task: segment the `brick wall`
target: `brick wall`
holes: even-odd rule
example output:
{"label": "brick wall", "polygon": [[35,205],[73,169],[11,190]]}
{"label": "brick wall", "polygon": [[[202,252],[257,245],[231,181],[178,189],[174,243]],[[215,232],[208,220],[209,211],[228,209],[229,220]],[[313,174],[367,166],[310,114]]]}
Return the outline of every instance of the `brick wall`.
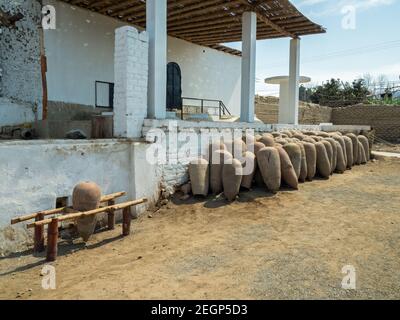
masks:
{"label": "brick wall", "polygon": [[312,124],[331,123],[332,121],[332,108],[326,107],[321,106],[313,104],[302,104],[300,105],[299,116],[299,124]]}
{"label": "brick wall", "polygon": [[393,142],[400,142],[400,106],[367,105],[358,105],[354,106],[339,108],[334,108],[332,114],[332,120],[335,125],[371,125],[376,131],[376,136],[382,139]]}
{"label": "brick wall", "polygon": [[140,32],[133,27],[125,26],[116,30],[115,45],[115,66],[114,70],[115,74],[114,107],[114,133],[116,137],[133,138],[140,137],[144,120],[147,116],[147,98],[148,76],[148,37],[146,32]]}
{"label": "brick wall", "polygon": [[[309,103],[304,103],[300,102],[299,119],[299,124],[312,124],[317,125],[321,123],[330,123],[331,119],[332,109],[328,107],[324,107],[317,105]],[[279,99],[272,97],[256,97],[255,110],[256,108],[256,115],[259,119],[265,123],[270,124],[277,124],[279,115]]]}

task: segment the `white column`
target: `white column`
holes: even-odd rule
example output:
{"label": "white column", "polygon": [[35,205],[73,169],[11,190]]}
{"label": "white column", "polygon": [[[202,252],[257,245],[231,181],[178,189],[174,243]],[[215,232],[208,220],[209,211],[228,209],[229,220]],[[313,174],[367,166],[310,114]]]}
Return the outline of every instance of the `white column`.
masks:
{"label": "white column", "polygon": [[257,25],[257,14],[253,12],[244,12],[242,19],[242,61],[241,84],[241,113],[240,118],[241,122],[253,123],[254,121],[255,85],[256,77],[255,78],[256,60],[256,47]]}
{"label": "white column", "polygon": [[289,78],[288,95],[289,93],[288,102],[288,107],[289,115],[288,119],[286,119],[290,122],[285,124],[293,124],[298,125],[299,101],[299,83],[300,77],[299,73],[300,61],[300,38],[290,40],[290,57]]}
{"label": "white column", "polygon": [[141,137],[143,124],[147,114],[148,62],[148,40],[146,32],[139,33],[134,27],[124,26],[115,30],[115,46],[114,77],[115,81],[114,96],[114,137],[133,138]]}
{"label": "white column", "polygon": [[287,124],[291,123],[291,113],[289,109],[289,84],[288,79],[286,80],[281,81],[280,86],[279,107],[279,124]]}
{"label": "white column", "polygon": [[166,93],[167,71],[167,0],[146,0],[146,27],[149,38],[149,77],[148,100],[148,117],[158,119],[166,119]]}

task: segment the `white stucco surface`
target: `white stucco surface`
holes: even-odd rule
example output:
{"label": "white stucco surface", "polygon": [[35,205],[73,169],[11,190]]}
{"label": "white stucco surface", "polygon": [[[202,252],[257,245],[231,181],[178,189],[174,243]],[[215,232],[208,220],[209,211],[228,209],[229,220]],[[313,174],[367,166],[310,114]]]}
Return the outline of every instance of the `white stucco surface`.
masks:
{"label": "white stucco surface", "polygon": [[167,97],[167,50],[168,43],[167,30],[167,0],[146,0],[146,31],[148,35],[149,42],[148,59],[148,63],[149,67],[148,72],[148,117],[156,119],[166,119],[166,108],[165,108]]}
{"label": "white stucco surface", "polygon": [[8,225],[13,217],[27,213],[54,208],[57,197],[70,197],[74,186],[81,181],[93,181],[101,187],[103,195],[121,191],[127,191],[127,196],[123,200],[147,197],[151,203],[158,196],[158,188],[157,171],[146,160],[144,155],[149,144],[120,140],[70,141],[53,140],[55,141],[5,142],[0,142],[0,229]]}
{"label": "white stucco surface", "polygon": [[35,114],[33,110],[32,105],[28,104],[16,103],[6,98],[0,98],[0,127],[5,126],[12,125],[16,125],[33,122],[35,119]]}
{"label": "white stucco surface", "polygon": [[[90,105],[94,105],[95,97],[95,80],[114,82],[114,37],[115,29],[125,25],[117,20],[107,17],[54,0],[47,0],[47,3],[54,5],[57,13],[57,30],[45,30],[45,43],[48,62],[48,78],[49,100]],[[168,36],[168,62],[176,62],[181,66],[183,96],[194,98],[221,99],[234,115],[240,115],[240,88],[241,58],[209,48],[200,46]]]}
{"label": "white stucco surface", "polygon": [[[41,119],[42,111],[42,84],[40,56],[40,38],[37,26],[41,23],[41,8],[38,1],[15,0],[11,1],[7,0],[0,0],[0,8],[6,12],[13,14],[21,13],[24,17],[15,23],[15,28],[2,27],[0,35],[0,97],[12,99],[14,103],[12,104],[0,102],[0,126],[19,124],[32,119],[25,110],[34,110],[38,119]],[[17,110],[10,110],[13,108]]]}
{"label": "white stucco surface", "polygon": [[95,105],[95,81],[114,82],[114,55],[115,29],[124,25],[124,24],[116,20],[78,8],[56,0],[47,0],[46,3],[54,6],[56,10],[56,30],[45,30],[45,44],[48,66],[47,78],[48,86],[48,100],[89,105]]}
{"label": "white stucco surface", "polygon": [[[27,236],[22,224],[12,227],[12,237],[7,236],[10,232],[10,219],[23,214],[54,208],[57,197],[70,197],[74,186],[81,181],[94,181],[101,187],[103,194],[126,191],[128,195],[118,201],[147,197],[150,203],[136,207],[136,214],[142,213],[145,208],[158,200],[161,188],[171,192],[189,180],[188,163],[195,157],[207,155],[209,140],[202,138],[199,133],[220,133],[224,135],[234,129],[252,129],[257,133],[290,129],[336,131],[339,127],[326,125],[320,126],[269,125],[259,124],[228,123],[202,122],[198,123],[179,121],[173,124],[168,120],[145,120],[143,131],[145,135],[155,129],[162,133],[160,142],[166,142],[165,153],[167,162],[161,164],[148,162],[148,157],[156,143],[137,142],[130,140],[99,140],[79,141],[75,140],[31,141],[27,142],[21,141],[0,142],[0,255],[8,250],[15,250],[17,242],[26,244],[31,238]],[[339,130],[358,131],[371,129],[364,126],[341,126]],[[148,135],[148,142],[157,142]]]}
{"label": "white stucco surface", "polygon": [[242,76],[241,81],[241,109],[240,118],[242,122],[248,122],[253,123],[255,115],[255,93],[256,71],[256,53],[257,31],[257,14],[254,12],[244,12],[242,16],[242,57],[241,72]]}
{"label": "white stucco surface", "polygon": [[147,117],[148,111],[148,63],[148,53],[149,49],[147,32],[144,31],[140,32],[135,28],[130,26],[126,26],[116,29],[115,56],[115,77],[116,81],[114,91],[114,137],[136,138],[140,137],[144,119]]}
{"label": "white stucco surface", "polygon": [[175,62],[179,64],[182,74],[182,93],[183,97],[222,100],[233,115],[240,116],[241,86],[241,58],[209,48],[193,44],[179,39],[169,38],[168,47],[168,62]]}

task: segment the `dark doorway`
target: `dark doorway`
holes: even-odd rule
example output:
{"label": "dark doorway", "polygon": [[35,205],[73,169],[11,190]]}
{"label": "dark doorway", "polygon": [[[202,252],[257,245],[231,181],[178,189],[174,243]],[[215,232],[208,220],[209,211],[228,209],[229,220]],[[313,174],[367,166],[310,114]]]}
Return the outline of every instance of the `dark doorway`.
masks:
{"label": "dark doorway", "polygon": [[167,64],[167,109],[170,110],[176,109],[181,110],[182,108],[182,99],[181,76],[181,70],[178,64],[173,62]]}

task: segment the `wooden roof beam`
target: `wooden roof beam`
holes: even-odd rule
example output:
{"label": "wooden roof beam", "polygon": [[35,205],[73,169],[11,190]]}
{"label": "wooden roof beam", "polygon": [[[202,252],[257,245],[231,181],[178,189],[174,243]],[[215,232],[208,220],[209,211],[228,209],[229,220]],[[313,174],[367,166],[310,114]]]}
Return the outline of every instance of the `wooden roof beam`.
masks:
{"label": "wooden roof beam", "polygon": [[[205,45],[217,44],[227,42],[234,42],[241,41],[241,34],[240,30],[235,32],[227,33],[221,33],[217,35],[201,35],[197,37],[195,36],[189,37],[183,36],[179,37],[188,41]],[[275,30],[263,30],[258,32],[257,37],[258,40],[268,39],[273,38],[286,37]],[[308,28],[302,28],[298,30],[299,34],[309,34],[320,33],[319,28],[312,28],[306,27]]]}
{"label": "wooden roof beam", "polygon": [[[196,23],[178,24],[173,23],[169,24],[169,30],[173,31],[186,30],[200,28],[205,27],[205,28],[209,25],[218,26],[216,25],[221,25],[228,22],[232,23],[237,22],[237,23],[241,23],[241,18],[237,16],[233,16],[229,17],[221,18],[216,21],[212,19],[210,20],[205,20],[201,22]],[[281,26],[286,25],[298,23],[303,23],[308,22],[306,23],[312,24],[313,23],[309,21],[303,17],[299,18],[297,18],[279,21]]]}
{"label": "wooden roof beam", "polygon": [[286,30],[286,29],[280,26],[267,17],[263,11],[256,5],[249,3],[248,0],[241,0],[242,3],[247,5],[248,6],[250,11],[252,11],[256,13],[259,20],[263,21],[263,22],[284,35],[289,36],[293,38],[297,38],[299,37],[295,34]]}
{"label": "wooden roof beam", "polygon": [[216,21],[212,19],[210,20],[205,20],[201,22],[194,23],[182,25],[169,24],[168,29],[169,30],[178,32],[184,30],[203,30],[208,28],[211,26],[215,26],[228,24],[233,23],[241,23],[241,19],[238,17],[233,16],[231,17],[227,17],[218,19],[218,22],[214,22]]}
{"label": "wooden roof beam", "polygon": [[168,12],[168,16],[175,16],[188,12],[198,9],[207,7],[211,5],[214,6],[219,6],[224,4],[224,1],[219,0],[205,0],[194,4],[186,6],[183,6],[183,7],[179,9],[171,10]]}
{"label": "wooden roof beam", "polygon": [[[228,30],[231,31],[235,30],[236,31],[241,31],[241,25],[236,23],[230,23],[226,23],[220,24],[213,26],[208,26],[201,28],[193,28],[174,31],[170,30],[169,31],[171,34],[183,36],[198,35],[219,33],[223,33]],[[290,24],[285,28],[290,32],[294,27],[297,30],[302,30],[301,27],[314,27],[312,23],[308,22],[300,22],[298,23]],[[259,32],[265,28],[272,28],[265,25],[260,22],[262,25],[258,27]]]}
{"label": "wooden roof beam", "polygon": [[111,11],[113,12],[122,8],[129,8],[129,5],[132,4],[132,0],[123,0],[118,3],[114,3],[114,4],[110,6],[110,5],[105,7],[100,10],[99,9],[99,13],[104,14]]}
{"label": "wooden roof beam", "polygon": [[[221,2],[212,4],[208,6],[201,9],[200,8],[196,9],[195,8],[193,12],[187,12],[182,14],[176,15],[174,14],[170,16],[168,16],[168,21],[173,21],[183,19],[183,18],[196,17],[203,15],[208,15],[206,14],[217,12],[224,7],[231,8],[231,10],[237,9],[234,7],[241,3],[242,0],[234,0],[227,3],[221,3]],[[230,10],[223,10],[228,14]],[[208,1],[205,1],[201,3],[204,3]]]}
{"label": "wooden roof beam", "polygon": [[[202,43],[206,42],[209,44],[217,44],[225,42],[226,42],[227,38],[229,42],[234,42],[241,41],[242,32],[240,31],[235,31],[237,32],[225,33],[221,33],[218,35],[207,35],[188,37],[182,37],[182,38],[187,40],[188,41],[193,41],[196,43]],[[270,35],[282,35],[278,32],[273,30],[274,31],[267,31],[259,33],[258,36],[259,37]]]}

